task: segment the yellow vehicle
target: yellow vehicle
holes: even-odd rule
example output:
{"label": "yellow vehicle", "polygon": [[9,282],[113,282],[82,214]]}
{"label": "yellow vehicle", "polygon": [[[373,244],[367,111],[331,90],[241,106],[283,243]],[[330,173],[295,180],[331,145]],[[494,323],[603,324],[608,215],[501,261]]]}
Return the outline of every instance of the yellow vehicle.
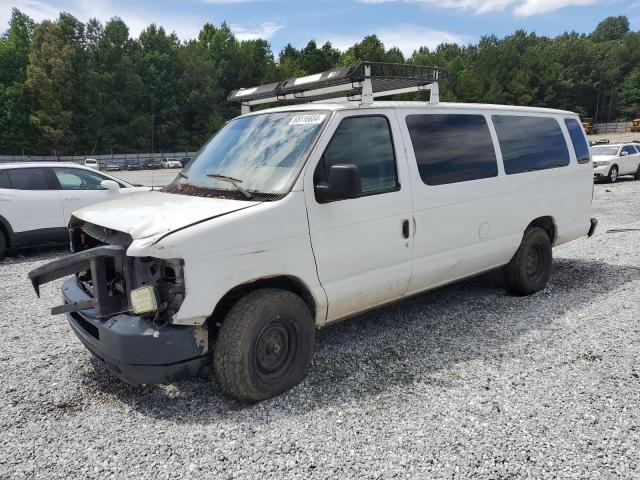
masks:
{"label": "yellow vehicle", "polygon": [[640,132],[640,118],[638,118],[633,120],[630,127],[630,131],[633,132]]}
{"label": "yellow vehicle", "polygon": [[582,120],[582,124],[586,134],[597,134],[598,132],[597,128],[593,122],[593,118],[586,118]]}

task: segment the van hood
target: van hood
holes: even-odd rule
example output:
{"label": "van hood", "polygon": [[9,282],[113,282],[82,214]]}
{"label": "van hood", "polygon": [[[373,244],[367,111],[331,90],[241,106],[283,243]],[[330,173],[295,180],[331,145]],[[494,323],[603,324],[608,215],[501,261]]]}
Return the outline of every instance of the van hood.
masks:
{"label": "van hood", "polygon": [[197,197],[152,191],[143,193],[129,195],[113,200],[89,206],[74,212],[73,216],[79,219],[93,224],[129,234],[135,240],[161,235],[204,221],[257,205],[261,202]]}

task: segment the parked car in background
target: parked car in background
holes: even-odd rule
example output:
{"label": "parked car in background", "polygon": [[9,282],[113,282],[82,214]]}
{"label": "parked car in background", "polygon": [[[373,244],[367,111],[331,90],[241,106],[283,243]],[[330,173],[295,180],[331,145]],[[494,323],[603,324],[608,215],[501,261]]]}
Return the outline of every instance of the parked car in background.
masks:
{"label": "parked car in background", "polygon": [[162,160],[162,167],[165,168],[182,168],[182,165],[180,161],[174,158],[166,158]]}
{"label": "parked car in background", "polygon": [[614,183],[622,175],[633,175],[636,180],[640,180],[640,149],[637,149],[640,145],[632,143],[622,144],[596,145],[591,147],[591,153],[593,161],[594,175],[594,180],[604,180],[610,183]]}
{"label": "parked car in background", "polygon": [[640,118],[636,119],[634,119],[631,124],[630,129],[631,132],[640,132]]}
{"label": "parked car in background", "polygon": [[124,165],[125,170],[139,170],[143,169],[143,166],[141,162],[137,159],[127,159]]}
{"label": "parked car in background", "polygon": [[96,159],[86,158],[84,162],[84,166],[95,170],[99,170],[99,164],[97,160]]}
{"label": "parked car in background", "polygon": [[0,164],[0,259],[5,253],[6,249],[51,243],[68,243],[67,225],[72,214],[77,209],[96,203],[134,193],[148,191],[149,187],[137,187],[109,175],[96,171],[90,167],[81,166],[73,163],[44,162],[38,163],[12,163]]}
{"label": "parked car in background", "polygon": [[191,161],[191,157],[183,157],[180,161],[182,168],[186,167],[187,164]]}
{"label": "parked car in background", "polygon": [[157,159],[148,159],[143,162],[143,167],[146,169],[156,169],[163,168],[163,166],[161,160]]}
{"label": "parked car in background", "polygon": [[119,170],[121,169],[121,167],[118,161],[114,160],[108,160],[106,163],[106,168],[104,168],[108,171],[112,171]]}

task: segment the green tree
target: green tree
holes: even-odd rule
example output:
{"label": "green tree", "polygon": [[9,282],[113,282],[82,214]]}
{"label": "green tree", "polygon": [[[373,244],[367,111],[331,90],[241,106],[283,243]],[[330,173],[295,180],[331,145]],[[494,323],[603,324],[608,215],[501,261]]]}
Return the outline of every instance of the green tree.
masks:
{"label": "green tree", "polygon": [[599,23],[594,31],[591,35],[591,37],[594,42],[616,41],[621,41],[629,31],[629,19],[625,16],[610,16]]}

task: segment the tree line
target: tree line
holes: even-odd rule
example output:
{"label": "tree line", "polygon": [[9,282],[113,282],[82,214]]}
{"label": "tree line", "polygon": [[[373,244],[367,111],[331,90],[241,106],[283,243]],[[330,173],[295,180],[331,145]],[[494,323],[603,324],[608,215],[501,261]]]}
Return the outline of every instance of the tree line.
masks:
{"label": "tree line", "polygon": [[[408,59],[397,47],[386,48],[376,35],[367,36],[342,53],[328,42],[320,46],[313,40],[300,50],[288,43],[276,57],[266,40],[238,40],[225,22],[220,25],[204,24],[197,38],[185,41],[153,24],[133,39],[125,22],[116,17],[103,24],[94,18],[84,23],[67,13],[61,13],[56,21],[35,22],[17,9],[13,9],[9,27],[0,37],[0,154],[89,154],[149,151],[195,150],[229,119],[239,114],[239,107],[226,103],[226,97],[231,90],[315,73],[365,60],[434,65],[448,69],[451,81],[440,89],[442,100],[538,106],[571,110],[600,121],[628,120],[640,115],[640,32],[631,32],[627,17],[607,17],[589,34],[567,33],[551,38],[520,30],[501,39],[491,34],[470,45],[441,44],[434,50],[419,45]],[[403,98],[420,98],[421,92]]]}

